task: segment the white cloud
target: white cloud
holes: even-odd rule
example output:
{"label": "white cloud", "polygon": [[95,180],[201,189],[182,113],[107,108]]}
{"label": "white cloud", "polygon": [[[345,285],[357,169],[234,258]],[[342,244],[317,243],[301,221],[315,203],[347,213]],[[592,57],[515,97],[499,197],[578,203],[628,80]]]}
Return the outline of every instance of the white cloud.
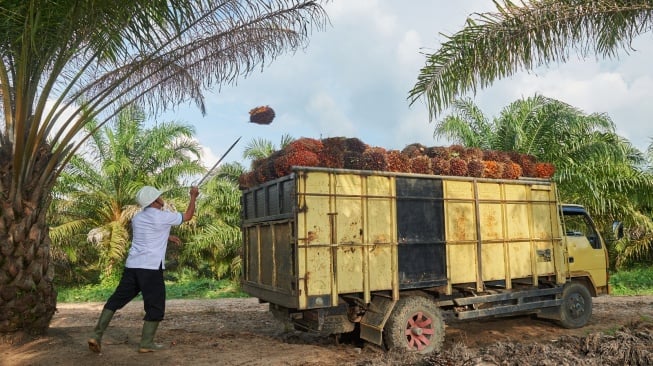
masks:
{"label": "white cloud", "polygon": [[[462,2],[423,0],[400,1],[392,0],[334,0],[326,6],[332,24],[325,31],[314,33],[306,50],[282,56],[265,69],[239,81],[237,86],[224,86],[219,93],[207,95],[208,114],[204,118],[191,108],[180,111],[172,119],[183,119],[196,126],[200,142],[214,151],[223,151],[239,136],[243,136],[241,146],[237,146],[227,159],[239,160],[245,143],[255,138],[265,138],[277,144],[283,134],[299,137],[355,136],[372,145],[399,149],[415,141],[426,145],[447,144],[432,137],[433,127],[424,104],[419,102],[409,108],[407,97],[425,61],[423,52],[434,52],[444,38],[440,33],[450,34],[460,30],[469,14],[495,9],[491,0],[470,0]],[[653,113],[653,83],[649,61],[653,56],[653,43],[649,37],[643,37],[632,44],[638,50],[615,61],[574,60],[564,65],[551,65],[531,73],[521,73],[495,83],[472,97],[488,116],[496,115],[501,108],[521,97],[529,97],[536,92],[574,105],[589,113],[609,113],[617,126],[617,131],[640,148],[647,146],[653,133],[653,124],[649,120]],[[274,108],[278,115],[270,126],[261,126],[247,123],[249,108],[267,104]]]}
{"label": "white cloud", "polygon": [[313,117],[318,123],[320,133],[323,137],[344,136],[350,136],[356,133],[356,129],[341,108],[339,108],[337,102],[327,93],[318,93],[311,98],[307,106],[307,111],[308,115]]}
{"label": "white cloud", "polygon": [[[218,161],[219,157],[215,154],[211,148],[207,146],[203,146],[202,148],[201,155],[201,160],[204,166],[208,169],[209,169]],[[227,160],[230,161],[232,160]]]}

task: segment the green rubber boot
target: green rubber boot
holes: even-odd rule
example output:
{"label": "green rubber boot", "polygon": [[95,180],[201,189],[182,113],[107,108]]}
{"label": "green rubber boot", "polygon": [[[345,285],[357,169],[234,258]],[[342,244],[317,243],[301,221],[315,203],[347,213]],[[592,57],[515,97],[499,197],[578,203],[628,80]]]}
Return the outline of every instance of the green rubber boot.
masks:
{"label": "green rubber boot", "polygon": [[154,343],[153,339],[159,324],[159,321],[145,321],[143,325],[142,332],[142,336],[138,352],[141,353],[147,353],[156,351],[166,348],[162,345]]}
{"label": "green rubber boot", "polygon": [[115,312],[107,309],[103,309],[100,315],[100,317],[94,329],[94,333],[92,337],[88,339],[88,345],[90,350],[96,353],[101,353],[101,341],[103,334],[111,320]]}

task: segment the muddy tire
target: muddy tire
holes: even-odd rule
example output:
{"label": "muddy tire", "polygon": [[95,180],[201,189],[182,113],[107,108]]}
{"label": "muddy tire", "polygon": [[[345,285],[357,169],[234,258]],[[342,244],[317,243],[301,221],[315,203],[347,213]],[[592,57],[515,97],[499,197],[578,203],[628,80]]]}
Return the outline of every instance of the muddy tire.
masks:
{"label": "muddy tire", "polygon": [[559,309],[559,324],[565,328],[579,328],[585,326],[591,317],[592,313],[592,298],[590,292],[583,284],[571,282],[573,283],[566,284],[562,292],[563,302]]}
{"label": "muddy tire", "polygon": [[444,340],[444,324],[440,310],[429,298],[410,296],[400,299],[397,303],[385,326],[383,333],[385,343],[389,350],[398,349],[406,350],[422,354],[428,354],[440,351]]}

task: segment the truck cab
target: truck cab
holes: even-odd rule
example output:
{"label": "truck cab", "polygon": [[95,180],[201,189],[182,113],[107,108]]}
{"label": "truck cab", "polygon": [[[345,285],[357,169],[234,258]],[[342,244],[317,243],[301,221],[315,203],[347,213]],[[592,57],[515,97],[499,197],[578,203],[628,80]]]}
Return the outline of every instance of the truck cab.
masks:
{"label": "truck cab", "polygon": [[562,204],[562,210],[563,222],[565,233],[565,239],[567,243],[567,260],[569,267],[569,276],[572,278],[581,279],[592,282],[588,287],[593,296],[604,294],[609,294],[608,273],[608,255],[607,248],[604,241],[591,218],[583,206],[571,204]]}

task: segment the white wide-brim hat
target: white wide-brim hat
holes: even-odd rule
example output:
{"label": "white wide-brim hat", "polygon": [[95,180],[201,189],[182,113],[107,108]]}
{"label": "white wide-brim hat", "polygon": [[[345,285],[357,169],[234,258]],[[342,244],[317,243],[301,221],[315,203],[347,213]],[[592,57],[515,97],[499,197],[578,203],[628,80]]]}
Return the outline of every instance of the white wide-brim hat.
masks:
{"label": "white wide-brim hat", "polygon": [[144,186],[137,192],[136,196],[136,200],[139,205],[144,208],[148,206],[156,200],[163,192],[151,186]]}

